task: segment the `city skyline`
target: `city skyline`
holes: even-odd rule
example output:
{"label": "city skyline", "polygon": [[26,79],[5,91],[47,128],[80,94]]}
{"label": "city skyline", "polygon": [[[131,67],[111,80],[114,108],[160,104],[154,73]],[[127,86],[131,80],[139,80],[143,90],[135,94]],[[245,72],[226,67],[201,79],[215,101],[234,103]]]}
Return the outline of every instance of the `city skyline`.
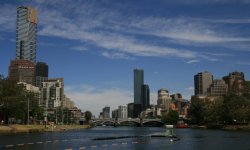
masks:
{"label": "city skyline", "polygon": [[15,59],[16,17],[16,10],[19,5],[31,6],[38,11],[37,40],[37,61],[47,62],[49,69],[49,78],[63,77],[65,82],[65,92],[83,111],[92,110],[96,116],[105,105],[110,105],[112,110],[118,106],[133,102],[133,69],[142,68],[147,79],[147,83],[150,87],[151,93],[151,103],[156,104],[158,88],[167,88],[171,94],[180,93],[188,100],[194,93],[193,75],[199,72],[208,71],[214,75],[214,79],[220,79],[230,72],[237,71],[244,72],[246,81],[250,79],[250,63],[249,59],[250,33],[249,25],[250,5],[248,1],[201,1],[196,0],[188,2],[181,0],[173,2],[147,0],[141,1],[84,1],[77,1],[73,3],[67,0],[63,2],[56,0],[52,2],[39,0],[27,1],[0,1],[0,73],[7,77],[10,60]]}

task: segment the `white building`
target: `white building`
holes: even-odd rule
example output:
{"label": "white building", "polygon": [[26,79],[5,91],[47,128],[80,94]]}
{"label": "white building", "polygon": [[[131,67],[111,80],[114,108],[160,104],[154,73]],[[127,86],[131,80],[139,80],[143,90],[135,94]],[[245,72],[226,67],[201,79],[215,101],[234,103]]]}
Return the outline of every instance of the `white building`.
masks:
{"label": "white building", "polygon": [[37,98],[37,102],[40,103],[41,93],[39,88],[30,84],[23,82],[19,82],[16,84],[20,84],[24,85],[25,89],[27,90],[25,91],[32,92],[34,93],[36,98]]}
{"label": "white building", "polygon": [[61,106],[62,101],[64,97],[64,85],[63,78],[57,78],[53,79],[50,79],[42,83],[41,96],[41,101],[40,105],[41,105],[46,108],[55,108]]}
{"label": "white building", "polygon": [[127,106],[126,105],[122,105],[118,107],[118,118],[122,119],[126,119],[127,117],[128,112],[127,111]]}

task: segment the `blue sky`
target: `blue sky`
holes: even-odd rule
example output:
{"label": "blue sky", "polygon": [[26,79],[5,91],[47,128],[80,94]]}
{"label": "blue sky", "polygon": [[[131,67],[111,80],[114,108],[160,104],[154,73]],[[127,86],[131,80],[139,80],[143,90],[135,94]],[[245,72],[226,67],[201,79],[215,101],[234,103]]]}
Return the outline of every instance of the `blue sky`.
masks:
{"label": "blue sky", "polygon": [[193,93],[193,75],[205,70],[213,73],[215,80],[233,71],[243,71],[248,81],[250,77],[250,0],[188,0],[177,0],[173,1],[163,0],[60,0],[0,0],[0,73],[7,77],[10,60],[15,58],[15,49],[16,7],[20,5],[29,5],[35,7],[38,11],[37,54],[37,61],[45,61],[49,66],[49,77],[63,77],[65,81],[65,92],[83,111],[90,110],[96,115],[106,105],[114,109],[119,105],[126,104],[133,101],[133,69],[138,68],[144,69],[144,75],[145,83],[149,84],[151,91],[151,103],[156,103],[157,99],[156,94],[158,89],[167,88],[173,94],[179,92],[188,100]]}

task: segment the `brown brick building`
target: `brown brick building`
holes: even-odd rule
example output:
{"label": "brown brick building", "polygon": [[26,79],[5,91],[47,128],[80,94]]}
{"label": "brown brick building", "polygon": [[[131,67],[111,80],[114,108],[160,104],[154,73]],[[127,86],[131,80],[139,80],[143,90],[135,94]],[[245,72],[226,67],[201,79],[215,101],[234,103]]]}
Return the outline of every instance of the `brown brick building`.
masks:
{"label": "brown brick building", "polygon": [[10,64],[9,69],[8,78],[13,81],[18,82],[24,82],[30,84],[35,85],[35,64],[33,62],[26,60],[12,60]]}

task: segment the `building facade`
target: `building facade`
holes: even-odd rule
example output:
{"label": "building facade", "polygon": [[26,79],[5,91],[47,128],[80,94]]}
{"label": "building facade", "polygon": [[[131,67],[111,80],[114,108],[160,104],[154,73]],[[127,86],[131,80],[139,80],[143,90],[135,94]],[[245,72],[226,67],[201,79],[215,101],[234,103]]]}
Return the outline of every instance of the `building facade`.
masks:
{"label": "building facade", "polygon": [[108,106],[104,107],[102,112],[103,114],[103,118],[110,118],[110,108],[111,107]]}
{"label": "building facade", "polygon": [[112,111],[112,118],[114,118],[114,119],[118,118],[118,109],[116,109]]}
{"label": "building facade", "polygon": [[140,69],[135,69],[134,72],[134,103],[137,104],[142,104],[142,87],[144,84],[144,70]]}
{"label": "building facade", "polygon": [[171,95],[172,101],[173,106],[172,109],[177,111],[179,115],[179,118],[187,118],[188,116],[188,114],[190,106],[190,101],[183,99],[181,94],[180,93],[176,93],[176,94]]}
{"label": "building facade", "polygon": [[220,96],[218,97],[225,96],[227,94],[228,90],[228,86],[225,82],[224,80],[217,80],[219,79],[213,81],[213,82],[208,89],[208,96],[212,96],[212,97],[216,96],[214,97]]}
{"label": "building facade", "polygon": [[36,62],[36,43],[37,23],[37,13],[36,9],[29,7],[21,6],[17,8],[17,16],[16,35],[16,59],[21,59],[28,60],[34,63]]}
{"label": "building facade", "polygon": [[120,105],[122,106],[118,106],[118,118],[123,119],[129,118],[128,117],[127,113],[128,114],[127,110],[127,106],[125,105]]}
{"label": "building facade", "polygon": [[138,104],[130,103],[127,105],[128,117],[131,118],[138,118],[142,110],[141,111],[141,107],[142,109],[141,104]]}
{"label": "building facade", "polygon": [[26,60],[12,60],[10,64],[9,69],[8,78],[13,81],[18,82],[24,82],[33,85],[35,85],[35,64],[33,62]]}
{"label": "building facade", "polygon": [[234,92],[238,92],[238,94],[241,94],[241,92],[244,88],[244,81],[245,83],[244,73],[242,72],[230,72],[228,76],[224,76],[223,79],[226,83],[227,85],[228,83],[228,90],[231,91],[233,90]]}
{"label": "building facade", "polygon": [[167,89],[161,88],[163,89],[158,90],[158,96],[157,105],[157,109],[161,109],[162,111],[167,112],[170,110],[171,106],[172,99],[169,95],[169,91]]}
{"label": "building facade", "polygon": [[143,86],[142,84],[142,98],[141,96],[142,100],[142,104],[141,102],[142,107],[142,111],[143,111],[150,107],[150,90],[148,85],[144,84]]}
{"label": "building facade", "polygon": [[213,75],[210,73],[206,71],[205,72],[201,72],[195,75],[194,78],[194,84],[195,92],[195,96],[206,95],[207,95],[207,91],[211,84],[212,84],[213,80]]}
{"label": "building facade", "polygon": [[48,78],[48,65],[44,62],[37,62],[36,65],[36,80],[35,84],[37,87],[41,87],[42,86],[42,82],[46,81]]}
{"label": "building facade", "polygon": [[42,83],[41,96],[41,100],[40,105],[47,109],[52,109],[61,106],[62,100],[63,102],[64,94],[64,83],[63,78],[57,78],[53,79],[50,79]]}

